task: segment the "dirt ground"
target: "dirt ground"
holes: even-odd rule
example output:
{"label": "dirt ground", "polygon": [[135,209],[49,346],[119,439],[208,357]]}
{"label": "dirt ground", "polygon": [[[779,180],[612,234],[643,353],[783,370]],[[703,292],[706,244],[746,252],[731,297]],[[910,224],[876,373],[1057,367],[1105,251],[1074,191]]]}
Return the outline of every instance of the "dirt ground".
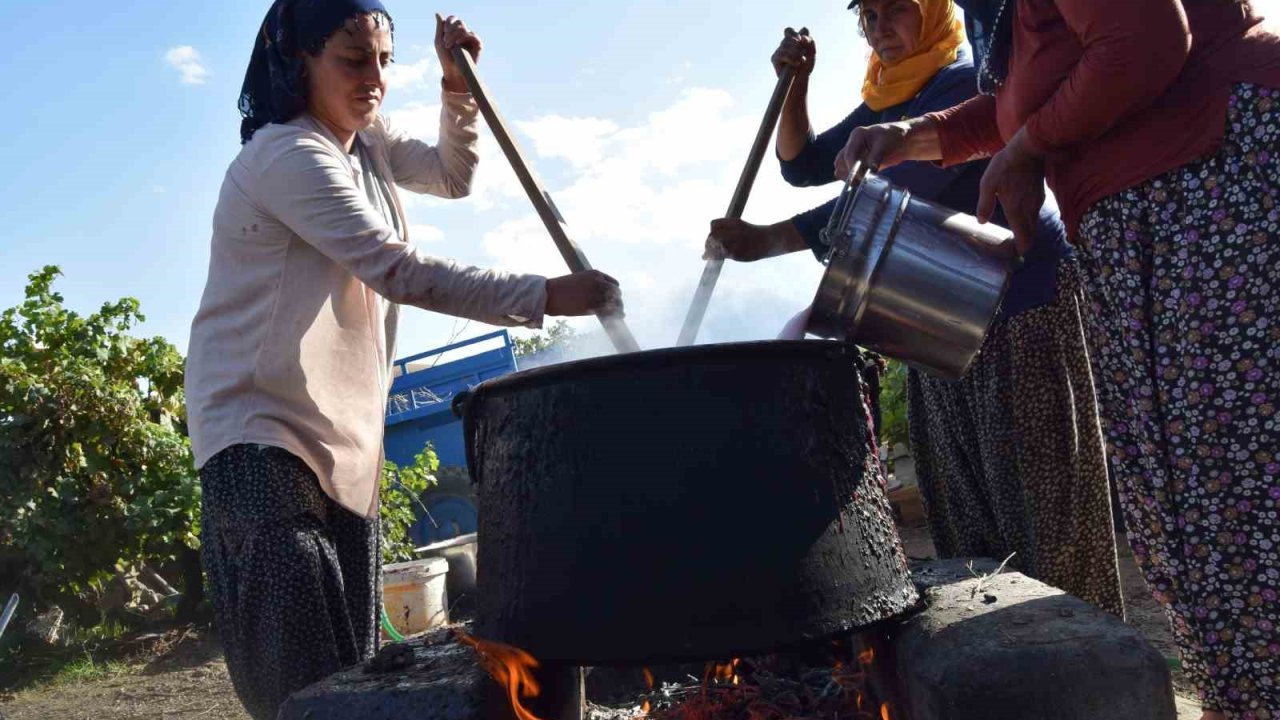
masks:
{"label": "dirt ground", "polygon": [[189,627],[173,630],[128,662],[129,672],[110,677],[76,682],[0,696],[0,720],[120,720],[131,719],[164,720],[249,720],[234,694],[216,635],[211,630]]}
{"label": "dirt ground", "polygon": [[[132,661],[129,672],[110,677],[0,695],[0,720],[196,720],[249,720],[234,695],[216,636],[210,630],[191,627],[171,631]],[[1128,618],[1165,657],[1177,657],[1165,618],[1147,592],[1126,544],[1121,547],[1121,564]],[[921,558],[933,556],[933,547],[924,528],[912,527],[901,530],[908,555]],[[1195,720],[1200,717],[1193,702],[1180,701],[1180,720]],[[1183,698],[1195,695],[1175,669],[1175,688]]]}

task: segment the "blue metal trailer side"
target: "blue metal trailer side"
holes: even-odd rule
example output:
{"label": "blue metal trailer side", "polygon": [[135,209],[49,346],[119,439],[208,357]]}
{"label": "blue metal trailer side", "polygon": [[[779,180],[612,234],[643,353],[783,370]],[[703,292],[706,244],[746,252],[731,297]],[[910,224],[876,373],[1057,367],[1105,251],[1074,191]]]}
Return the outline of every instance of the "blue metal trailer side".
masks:
{"label": "blue metal trailer side", "polygon": [[[461,421],[452,414],[451,404],[454,396],[486,380],[511,373],[517,370],[513,344],[507,331],[501,330],[395,361],[396,372],[387,406],[384,448],[387,459],[400,465],[407,465],[430,443],[438,456],[442,468],[465,468],[466,460]],[[409,532],[416,543],[425,544],[476,531],[476,512],[466,482],[450,487],[441,487],[424,495],[423,499],[431,518],[422,517]],[[439,362],[447,354],[487,346],[491,347],[450,362]]]}

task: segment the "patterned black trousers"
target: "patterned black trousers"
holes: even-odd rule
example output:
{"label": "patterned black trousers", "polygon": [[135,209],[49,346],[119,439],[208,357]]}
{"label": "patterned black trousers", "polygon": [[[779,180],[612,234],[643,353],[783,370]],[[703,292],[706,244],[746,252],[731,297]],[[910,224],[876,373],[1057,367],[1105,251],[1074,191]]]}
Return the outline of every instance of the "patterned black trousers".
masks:
{"label": "patterned black trousers", "polygon": [[987,556],[1000,560],[1013,553],[1012,567],[1123,617],[1123,606],[1104,443],[1086,339],[1085,319],[1088,309],[1076,260],[1059,262],[1055,302],[1020,313],[993,328],[966,376],[953,383],[911,371],[907,379],[910,441],[932,539],[941,557]]}
{"label": "patterned black trousers", "polygon": [[377,648],[377,613],[381,605],[379,530],[377,519],[366,519],[339,506],[321,491],[317,478],[301,460],[283,449],[237,444],[217,454],[199,471],[202,485],[202,557],[208,577],[217,627],[236,694],[254,720],[275,719],[280,704],[292,693],[340,669],[367,659]]}

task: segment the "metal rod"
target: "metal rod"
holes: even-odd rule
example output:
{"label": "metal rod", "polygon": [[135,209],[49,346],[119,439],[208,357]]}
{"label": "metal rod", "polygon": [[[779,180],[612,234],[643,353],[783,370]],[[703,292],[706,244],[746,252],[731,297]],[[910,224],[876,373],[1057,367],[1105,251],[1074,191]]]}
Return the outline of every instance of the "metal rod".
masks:
{"label": "metal rod", "polygon": [[0,637],[2,637],[17,607],[19,600],[18,594],[14,593],[7,603],[2,614],[0,614]]}
{"label": "metal rod", "polygon": [[[787,66],[779,76],[762,121],[735,190],[725,217],[732,219],[740,219],[743,213],[753,185],[794,77],[794,69]],[[695,341],[723,266],[723,259],[714,258],[707,261],[677,341],[678,346],[689,346]]]}
{"label": "metal rod", "polygon": [[[526,161],[518,145],[478,74],[472,57],[463,47],[453,47],[452,55],[495,138],[502,149],[539,216],[571,272],[581,272],[593,269],[581,249],[567,234],[564,220],[547,191]],[[641,349],[620,315],[597,315],[618,352],[633,352]]]}

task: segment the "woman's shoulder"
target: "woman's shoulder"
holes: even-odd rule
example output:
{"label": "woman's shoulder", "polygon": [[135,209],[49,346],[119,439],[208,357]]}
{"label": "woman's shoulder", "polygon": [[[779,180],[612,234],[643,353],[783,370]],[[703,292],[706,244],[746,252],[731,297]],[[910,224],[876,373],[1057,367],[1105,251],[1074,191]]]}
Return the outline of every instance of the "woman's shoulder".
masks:
{"label": "woman's shoulder", "polygon": [[970,55],[962,49],[961,53],[955,61],[940,70],[922,92],[912,107],[913,113],[917,115],[944,110],[965,101],[977,94],[977,73]]}
{"label": "woman's shoulder", "polygon": [[343,152],[324,131],[305,119],[301,118],[289,122],[268,124],[257,130],[249,142],[243,145],[237,159],[237,164],[252,168],[264,169],[284,160],[294,163],[305,162],[309,156],[317,163],[327,162],[331,159],[342,160]]}
{"label": "woman's shoulder", "polygon": [[956,60],[941,69],[936,77],[938,81],[951,82],[969,81],[976,87],[977,69],[970,51],[965,47],[961,47],[958,52]]}

